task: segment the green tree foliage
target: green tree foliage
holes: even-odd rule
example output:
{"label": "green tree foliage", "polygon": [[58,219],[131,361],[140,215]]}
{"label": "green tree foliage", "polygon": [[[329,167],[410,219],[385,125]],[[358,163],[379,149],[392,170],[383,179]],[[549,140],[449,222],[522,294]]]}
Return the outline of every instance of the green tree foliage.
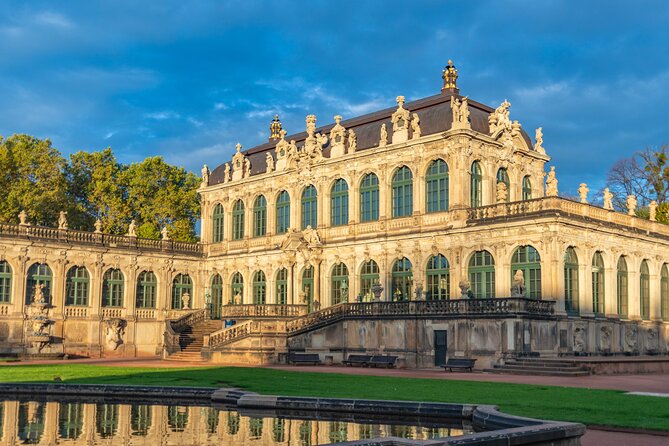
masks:
{"label": "green tree foliage", "polygon": [[8,222],[18,223],[18,215],[21,210],[26,210],[29,222],[34,224],[53,225],[57,222],[59,212],[69,208],[69,202],[67,194],[67,184],[64,172],[66,163],[59,151],[54,148],[49,140],[43,140],[24,134],[17,134],[5,139],[0,138],[0,188],[4,197],[0,201],[0,220]]}

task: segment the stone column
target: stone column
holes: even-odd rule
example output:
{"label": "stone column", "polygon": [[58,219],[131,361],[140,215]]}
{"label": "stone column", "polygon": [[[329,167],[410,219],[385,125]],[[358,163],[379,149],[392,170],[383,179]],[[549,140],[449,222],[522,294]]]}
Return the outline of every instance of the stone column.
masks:
{"label": "stone column", "polygon": [[248,240],[252,238],[254,233],[253,210],[254,205],[255,197],[245,198],[244,228],[244,240]]}
{"label": "stone column", "polygon": [[325,191],[326,187],[323,186],[323,181],[318,181],[315,185],[317,192],[317,227],[312,229],[324,228],[329,227],[329,220],[326,221],[326,217],[329,218],[329,191]]}
{"label": "stone column", "polygon": [[425,199],[426,193],[425,175],[421,170],[420,164],[418,164],[413,166],[414,175],[413,186],[413,215],[421,215],[427,212]]}
{"label": "stone column", "polygon": [[266,276],[266,304],[277,304],[276,283],[276,278],[277,268],[272,267],[266,271],[265,270]]}
{"label": "stone column", "polygon": [[209,203],[203,200],[201,210],[201,239],[203,243],[213,243],[212,230],[212,222],[211,207]]}
{"label": "stone column", "polygon": [[659,273],[659,270],[662,265],[656,265],[653,263],[649,262],[649,268],[651,272],[649,277],[650,281],[649,292],[650,290],[650,307],[649,312],[650,320],[657,321],[662,321],[661,308],[660,281],[660,274],[653,274],[653,272]]}
{"label": "stone column", "polygon": [[287,293],[287,303],[293,305],[295,304],[295,294],[300,294],[297,290],[298,283],[294,279],[294,270],[297,266],[293,263],[287,266],[288,275],[287,284],[288,288]]}
{"label": "stone column", "polygon": [[641,320],[640,282],[640,261],[642,261],[635,256],[630,256],[625,258],[628,262],[628,319],[633,320]]}
{"label": "stone column", "polygon": [[291,199],[290,204],[290,227],[295,228],[299,230],[301,229],[301,193],[302,192],[295,188],[289,190],[289,194]]}
{"label": "stone column", "polygon": [[66,284],[65,275],[65,270],[67,266],[64,259],[59,259],[55,262],[47,262],[52,270],[51,297],[51,305],[53,305],[53,315],[55,319],[62,319],[64,313],[65,297],[65,288]]}
{"label": "stone column", "polygon": [[605,271],[605,295],[604,310],[606,317],[618,318],[617,305],[617,270],[612,260],[606,264]]}
{"label": "stone column", "polygon": [[252,304],[252,277],[253,273],[248,266],[243,269],[244,283],[242,299],[243,304]]}
{"label": "stone column", "polygon": [[494,250],[495,254],[494,260],[495,260],[496,287],[495,294],[497,298],[504,297],[509,297],[511,294],[510,290],[511,286],[511,276],[513,272],[511,269],[510,257],[507,252],[503,244]]}
{"label": "stone column", "polygon": [[232,203],[230,200],[224,207],[224,222],[223,220],[224,231],[223,240],[231,241],[233,239],[232,234]]}
{"label": "stone column", "polygon": [[592,301],[592,275],[591,258],[585,255],[584,258],[579,260],[579,288],[578,292],[579,296],[579,312],[581,316],[592,317],[594,316]]}

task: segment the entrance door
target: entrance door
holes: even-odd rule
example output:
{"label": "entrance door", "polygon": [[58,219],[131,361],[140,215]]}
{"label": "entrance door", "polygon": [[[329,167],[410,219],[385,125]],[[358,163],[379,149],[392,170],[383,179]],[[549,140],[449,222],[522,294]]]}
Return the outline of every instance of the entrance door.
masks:
{"label": "entrance door", "polygon": [[446,364],[447,346],[447,330],[434,330],[434,339],[435,361],[435,366],[441,366]]}

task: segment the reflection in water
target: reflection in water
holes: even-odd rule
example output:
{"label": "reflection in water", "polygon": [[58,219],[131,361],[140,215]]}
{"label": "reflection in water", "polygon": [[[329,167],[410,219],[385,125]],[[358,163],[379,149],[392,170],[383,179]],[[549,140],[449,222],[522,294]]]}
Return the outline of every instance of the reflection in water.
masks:
{"label": "reflection in water", "polygon": [[248,416],[227,409],[205,406],[126,404],[75,402],[0,401],[0,443],[9,445],[30,444],[53,445],[224,445],[247,446],[316,446],[339,442],[388,436],[417,439],[426,439],[470,433],[472,428],[435,426],[373,424],[343,420],[334,413],[324,420],[315,420],[271,417],[263,418],[258,413]]}

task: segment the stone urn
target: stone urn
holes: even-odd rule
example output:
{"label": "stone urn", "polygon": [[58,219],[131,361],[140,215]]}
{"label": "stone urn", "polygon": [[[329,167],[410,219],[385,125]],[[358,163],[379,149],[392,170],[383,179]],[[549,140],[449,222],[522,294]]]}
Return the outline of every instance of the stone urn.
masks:
{"label": "stone urn", "polygon": [[383,286],[379,283],[377,282],[372,285],[371,290],[374,296],[374,301],[377,302],[381,301],[381,295],[384,290]]}

